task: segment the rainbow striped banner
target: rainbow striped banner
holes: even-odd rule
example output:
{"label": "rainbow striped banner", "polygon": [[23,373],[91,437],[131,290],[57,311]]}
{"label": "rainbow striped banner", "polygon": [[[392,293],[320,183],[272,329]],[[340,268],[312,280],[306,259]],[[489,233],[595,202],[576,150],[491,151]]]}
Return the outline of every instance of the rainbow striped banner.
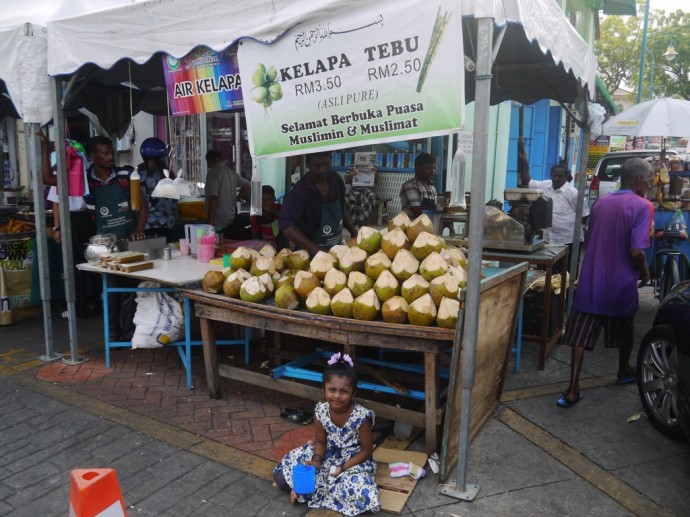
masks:
{"label": "rainbow striped banner", "polygon": [[180,59],[167,55],[163,56],[163,66],[171,113],[175,116],[227,110],[240,109],[244,106],[239,71],[236,54],[226,50],[219,53],[204,47],[199,47]]}

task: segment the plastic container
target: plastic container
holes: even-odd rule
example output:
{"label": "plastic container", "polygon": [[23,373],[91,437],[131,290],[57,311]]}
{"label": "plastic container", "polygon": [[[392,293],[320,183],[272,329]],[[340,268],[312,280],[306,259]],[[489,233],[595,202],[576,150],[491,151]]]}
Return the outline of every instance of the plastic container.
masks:
{"label": "plastic container", "polygon": [[215,251],[216,247],[215,244],[197,244],[197,260],[201,262],[207,263],[211,261],[215,256]]}
{"label": "plastic container", "polygon": [[313,465],[309,466],[300,463],[293,468],[293,489],[297,495],[307,495],[312,494],[315,490],[315,482],[316,470]]}

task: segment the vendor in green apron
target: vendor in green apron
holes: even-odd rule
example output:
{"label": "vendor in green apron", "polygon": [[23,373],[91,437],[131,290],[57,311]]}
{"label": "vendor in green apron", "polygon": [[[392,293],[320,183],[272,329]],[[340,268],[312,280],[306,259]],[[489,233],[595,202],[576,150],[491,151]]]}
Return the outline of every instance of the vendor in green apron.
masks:
{"label": "vendor in green apron", "polygon": [[357,230],[351,221],[345,205],[345,186],[341,177],[331,170],[331,152],[323,152],[307,155],[306,160],[309,171],[292,189],[286,196],[279,219],[279,228],[283,235],[297,246],[308,251],[312,257],[320,250],[327,250],[334,245],[343,243],[342,228],[347,229],[351,237],[356,237]]}
{"label": "vendor in green apron", "polygon": [[111,140],[104,136],[95,136],[88,141],[86,147],[87,155],[93,164],[87,169],[87,176],[89,192],[85,197],[87,205],[95,220],[98,234],[109,233],[115,233],[118,239],[131,239],[136,240],[145,238],[144,231],[148,216],[148,206],[139,192],[140,206],[138,212],[132,209],[130,189],[130,180],[131,170],[114,166],[114,149]]}
{"label": "vendor in green apron", "polygon": [[416,158],[414,163],[415,169],[415,176],[411,179],[403,183],[400,191],[401,207],[408,215],[412,219],[417,217],[425,211],[436,211],[437,192],[433,182],[433,178],[437,171],[436,159],[431,155],[427,153],[420,153]]}
{"label": "vendor in green apron", "polygon": [[[120,239],[140,240],[146,237],[144,232],[149,210],[144,198],[139,191],[139,211],[134,210],[131,203],[130,182],[131,170],[114,166],[114,148],[111,140],[103,136],[95,136],[88,141],[85,147],[88,156],[92,163],[87,170],[88,194],[84,196],[87,206],[95,221],[98,234],[113,233]],[[110,293],[108,299],[108,332],[110,341],[129,340],[134,329],[132,308],[136,306],[128,299],[134,293]],[[110,275],[107,283],[112,287],[128,287],[137,285],[138,281]]]}

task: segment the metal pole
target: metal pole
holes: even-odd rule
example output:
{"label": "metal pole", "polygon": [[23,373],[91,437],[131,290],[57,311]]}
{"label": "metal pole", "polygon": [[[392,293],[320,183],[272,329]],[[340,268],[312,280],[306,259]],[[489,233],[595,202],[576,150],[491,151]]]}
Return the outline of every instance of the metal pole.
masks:
{"label": "metal pole", "polygon": [[642,94],[645,58],[647,43],[647,38],[649,14],[649,0],[645,0],[645,9],[643,27],[643,33],[641,53],[639,71],[638,79],[636,103],[639,104],[642,98]]}
{"label": "metal pole", "polygon": [[650,52],[651,66],[649,88],[649,92],[648,99],[651,100],[654,98],[654,88],[655,66],[655,60],[652,54]]}
{"label": "metal pole", "polygon": [[[580,238],[582,231],[582,217],[587,177],[587,167],[589,148],[590,131],[589,128],[589,119],[586,94],[586,90],[581,90],[581,94],[584,98],[584,110],[583,119],[585,123],[583,130],[583,147],[580,160],[580,164],[578,177],[575,225],[573,233],[573,250],[572,257],[569,258],[569,273],[571,281],[568,286],[566,309],[568,314],[572,305],[574,289],[574,280],[577,274],[580,252]],[[561,280],[561,288],[563,288],[563,280]]]}
{"label": "metal pole", "polygon": [[78,357],[78,342],[75,312],[75,290],[74,265],[72,253],[72,236],[68,194],[68,181],[66,163],[64,116],[64,111],[59,107],[62,99],[62,81],[55,77],[51,79],[53,86],[52,91],[54,114],[55,142],[56,146],[58,190],[62,250],[63,264],[63,276],[65,284],[65,295],[68,313],[68,324],[70,344],[70,360],[62,359],[66,364],[77,364],[84,361]]}
{"label": "metal pole", "polygon": [[39,124],[33,123],[24,123],[24,132],[26,145],[27,163],[29,168],[30,182],[33,193],[36,234],[37,252],[34,259],[38,261],[40,289],[43,311],[45,342],[45,355],[37,357],[43,361],[51,361],[62,358],[62,354],[54,354],[53,332],[51,304],[50,272],[47,245],[45,210],[43,195],[42,168],[42,155],[40,149],[36,144],[36,133],[39,129]]}
{"label": "metal pole", "polygon": [[488,158],[488,141],[492,54],[492,47],[494,23],[493,18],[479,18],[477,22],[477,46],[473,154],[471,189],[472,202],[470,208],[468,265],[468,277],[465,301],[463,344],[461,358],[461,376],[462,384],[460,424],[455,488],[447,485],[441,490],[444,494],[464,500],[470,501],[475,498],[480,486],[467,484],[466,478],[471,424],[471,410],[472,392],[475,381],[476,359],[476,349],[478,338],[481,273],[484,214],[484,203],[486,192],[486,169]]}

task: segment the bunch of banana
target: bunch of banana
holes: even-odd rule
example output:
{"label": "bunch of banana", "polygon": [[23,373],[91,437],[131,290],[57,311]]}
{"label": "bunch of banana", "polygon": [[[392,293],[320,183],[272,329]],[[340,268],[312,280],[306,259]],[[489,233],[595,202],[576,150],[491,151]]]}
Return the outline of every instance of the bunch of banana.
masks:
{"label": "bunch of banana", "polygon": [[33,231],[35,227],[33,223],[17,219],[10,218],[6,224],[0,224],[0,233],[19,233],[29,231]]}

